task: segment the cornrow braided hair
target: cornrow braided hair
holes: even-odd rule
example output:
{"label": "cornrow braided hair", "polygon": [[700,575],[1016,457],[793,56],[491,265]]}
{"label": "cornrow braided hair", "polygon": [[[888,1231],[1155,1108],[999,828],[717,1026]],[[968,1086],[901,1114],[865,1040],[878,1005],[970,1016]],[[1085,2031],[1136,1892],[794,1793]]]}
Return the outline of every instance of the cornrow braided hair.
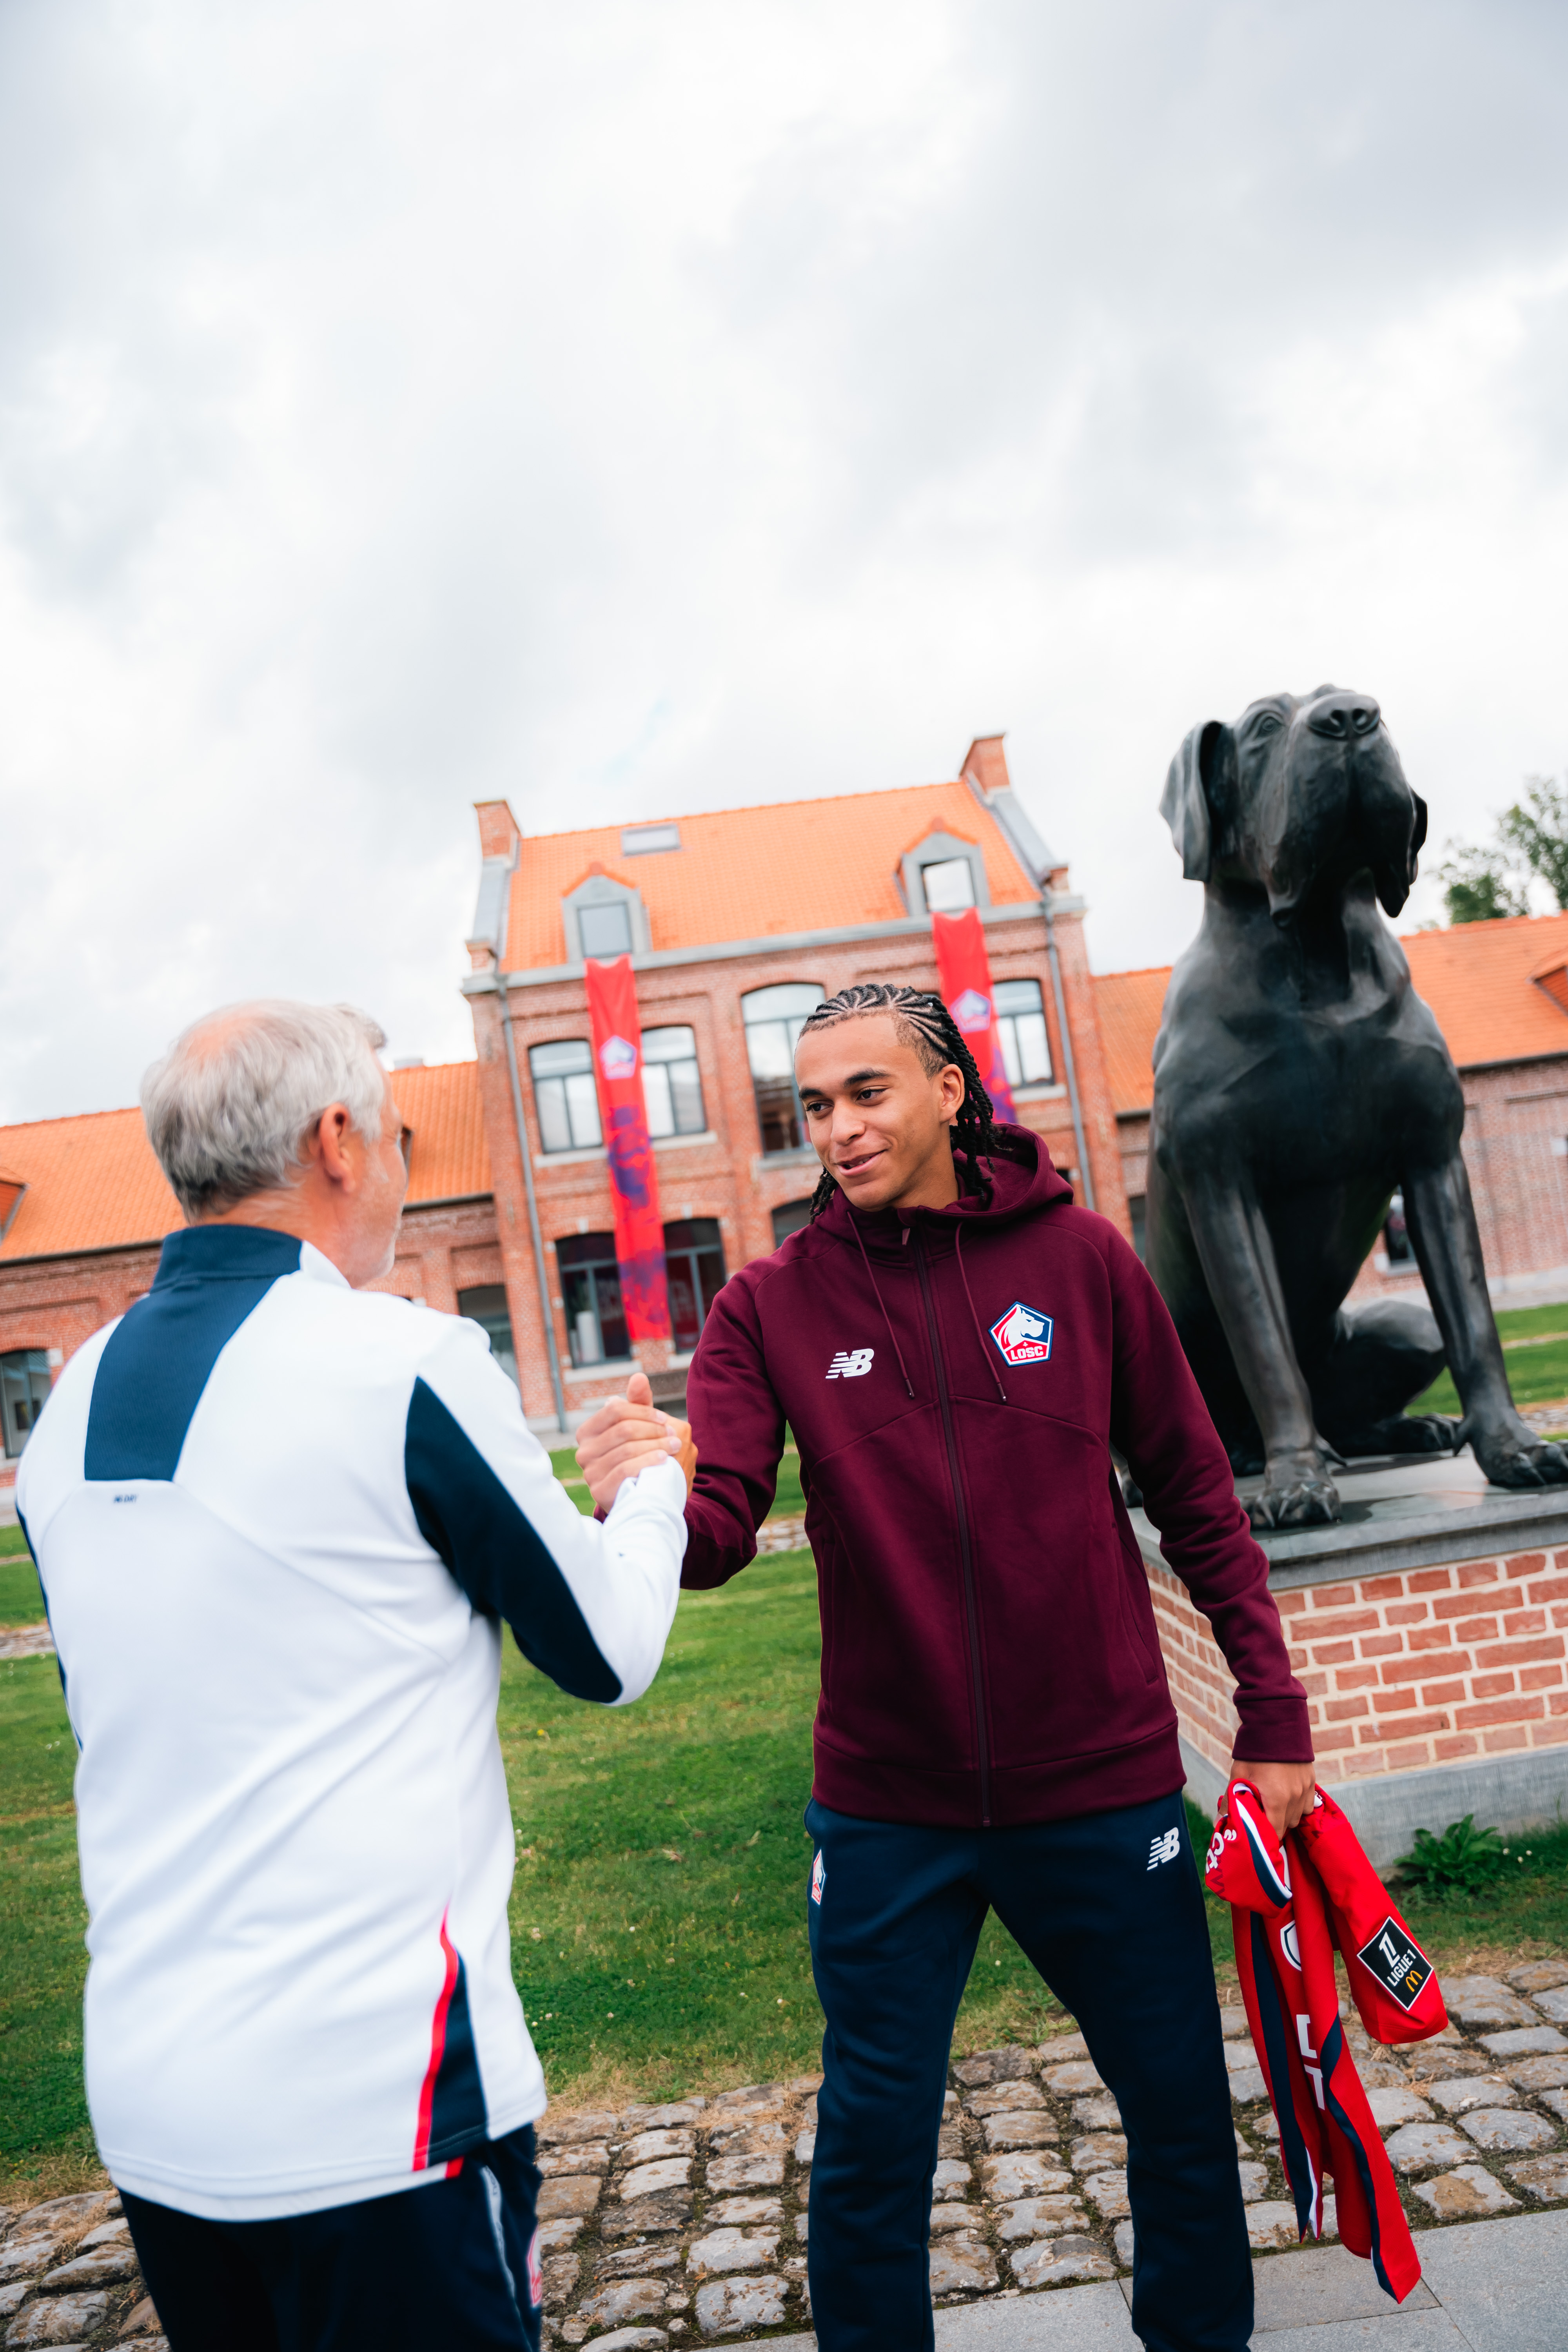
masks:
{"label": "cornrow braided hair", "polygon": [[[984,1160],[1009,1155],[1005,1142],[995,1130],[992,1103],[969,1049],[948,1007],[937,993],[884,982],[853,984],[820,1003],[806,1020],[802,1034],[833,1026],[848,1020],[885,1013],[892,1016],[900,1039],[913,1048],[926,1069],[933,1075],[946,1065],[957,1066],[964,1081],[964,1097],[952,1131],[955,1160],[962,1155],[961,1183],[976,1190],[988,1206],[994,1191]],[[839,1189],[825,1167],[811,1201],[811,1218],[814,1222],[834,1199]]]}

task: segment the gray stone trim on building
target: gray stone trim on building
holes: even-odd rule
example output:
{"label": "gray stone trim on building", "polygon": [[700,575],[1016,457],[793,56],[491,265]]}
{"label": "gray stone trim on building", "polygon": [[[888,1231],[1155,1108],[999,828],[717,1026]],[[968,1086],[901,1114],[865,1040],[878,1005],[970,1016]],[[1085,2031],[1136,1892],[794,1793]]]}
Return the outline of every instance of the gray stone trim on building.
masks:
{"label": "gray stone trim on building", "polygon": [[[768,936],[682,949],[633,952],[633,971],[656,971],[774,954],[795,954],[817,949],[879,940],[930,938],[931,917],[925,914],[881,922]],[[496,992],[502,985],[510,991],[582,981],[585,973],[582,961],[560,965],[507,973],[470,972],[463,977],[459,989],[467,996]],[[986,928],[1019,921],[1044,919],[1045,900],[1033,899],[1015,904],[985,907],[978,911]],[[1058,895],[1050,902],[1056,915],[1084,915],[1088,903],[1079,896]]]}

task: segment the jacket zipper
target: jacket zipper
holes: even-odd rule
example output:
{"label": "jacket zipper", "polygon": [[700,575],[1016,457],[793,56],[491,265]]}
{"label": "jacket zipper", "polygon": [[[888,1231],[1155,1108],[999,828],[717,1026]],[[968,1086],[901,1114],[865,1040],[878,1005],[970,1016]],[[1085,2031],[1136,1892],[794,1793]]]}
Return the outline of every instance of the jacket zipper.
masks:
{"label": "jacket zipper", "polygon": [[923,1232],[916,1228],[916,1259],[931,1349],[937,1391],[942,1412],[959,1534],[976,1732],[983,1826],[990,1827],[990,1769],[978,1632],[977,1604],[970,1530],[963,1498],[957,1444],[928,1271]]}

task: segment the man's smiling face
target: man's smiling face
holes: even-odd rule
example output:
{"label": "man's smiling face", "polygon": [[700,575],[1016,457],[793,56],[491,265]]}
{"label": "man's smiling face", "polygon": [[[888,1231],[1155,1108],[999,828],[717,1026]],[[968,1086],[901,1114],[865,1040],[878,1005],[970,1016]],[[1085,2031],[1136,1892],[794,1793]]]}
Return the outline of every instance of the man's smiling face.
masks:
{"label": "man's smiling face", "polygon": [[958,1197],[952,1152],[951,1130],[963,1098],[963,1078],[954,1064],[931,1072],[889,1013],[873,1013],[804,1032],[795,1052],[795,1073],[811,1141],[827,1171],[854,1207],[868,1212],[894,1206],[943,1206]]}

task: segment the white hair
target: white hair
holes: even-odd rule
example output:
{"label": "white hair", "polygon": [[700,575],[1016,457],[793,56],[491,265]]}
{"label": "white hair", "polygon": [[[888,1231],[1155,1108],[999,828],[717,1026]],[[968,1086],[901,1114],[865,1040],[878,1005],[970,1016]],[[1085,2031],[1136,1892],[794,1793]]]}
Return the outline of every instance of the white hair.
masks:
{"label": "white hair", "polygon": [[386,1078],[376,1055],[386,1038],[378,1024],[351,1004],[317,1005],[286,1000],[261,1000],[223,1007],[188,1026],[144,1076],[140,1097],[149,1140],[186,1217],[232,1208],[255,1192],[281,1186],[300,1165],[305,1139],[327,1108],[342,1102],[361,1136],[373,1143],[380,1138]]}

